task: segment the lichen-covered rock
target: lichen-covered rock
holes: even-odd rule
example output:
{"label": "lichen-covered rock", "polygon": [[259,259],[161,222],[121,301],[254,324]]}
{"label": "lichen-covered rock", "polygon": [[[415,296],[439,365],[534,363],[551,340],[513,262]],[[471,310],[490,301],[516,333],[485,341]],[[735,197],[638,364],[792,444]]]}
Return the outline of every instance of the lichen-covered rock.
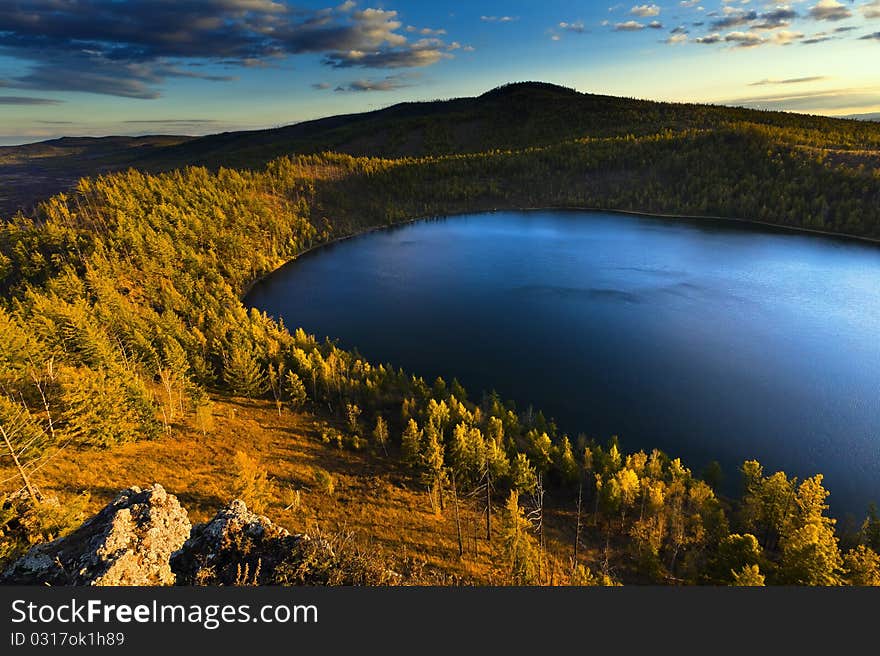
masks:
{"label": "lichen-covered rock", "polygon": [[0,582],[8,584],[90,585],[119,586],[172,585],[175,581],[169,562],[171,554],[180,548],[190,535],[191,525],[186,511],[174,496],[167,493],[161,485],[156,484],[143,490],[134,486],[122,492],[109,504],[69,536],[35,546],[9,567],[0,578]]}
{"label": "lichen-covered rock", "polygon": [[326,539],[291,534],[265,517],[249,511],[242,500],[235,500],[218,512],[211,521],[194,527],[190,538],[171,559],[171,566],[177,577],[177,585],[380,585],[398,582],[399,576],[386,568],[376,557],[345,544],[338,550]]}
{"label": "lichen-covered rock", "polygon": [[245,503],[240,500],[234,500],[214,516],[209,522],[193,527],[190,537],[178,552],[172,555],[171,566],[177,577],[177,583],[184,585],[239,585],[264,583],[272,577],[275,569],[301,541],[308,541],[308,537],[300,535],[291,535],[287,530],[272,523],[268,518],[249,511]]}

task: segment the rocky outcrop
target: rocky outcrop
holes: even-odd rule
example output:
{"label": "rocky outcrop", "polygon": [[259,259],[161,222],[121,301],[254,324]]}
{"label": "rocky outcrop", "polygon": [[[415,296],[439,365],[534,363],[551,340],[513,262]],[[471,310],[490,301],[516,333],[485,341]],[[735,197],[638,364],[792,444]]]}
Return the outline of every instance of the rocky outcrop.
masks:
{"label": "rocky outcrop", "polygon": [[272,582],[277,568],[299,549],[300,543],[310,541],[307,536],[290,534],[287,530],[272,523],[268,518],[249,511],[242,500],[235,500],[218,512],[209,522],[195,526],[189,538],[183,546],[171,559],[171,567],[177,577],[178,584],[189,585],[245,585],[264,584]]}
{"label": "rocky outcrop", "polygon": [[123,491],[109,504],[70,535],[32,548],[0,577],[0,582],[8,584],[25,584],[118,586],[171,585],[176,581],[169,562],[171,554],[180,548],[189,536],[191,528],[187,513],[175,498],[157,484],[145,489],[132,487]]}
{"label": "rocky outcrop", "polygon": [[339,550],[327,539],[291,534],[265,517],[249,511],[243,501],[235,500],[218,512],[211,521],[194,527],[190,537],[179,551],[172,556],[171,565],[179,585],[386,585],[400,582],[398,575],[385,567],[373,553],[366,553],[342,540]]}
{"label": "rocky outcrop", "polygon": [[398,575],[387,569],[374,552],[365,552],[343,540],[336,540],[342,547],[336,550],[330,540],[292,534],[263,516],[250,512],[242,500],[232,501],[208,522],[192,527],[187,514],[175,498],[157,484],[144,490],[134,487],[126,490],[69,536],[33,547],[0,577],[0,583],[32,585],[303,585],[380,585],[400,582]]}

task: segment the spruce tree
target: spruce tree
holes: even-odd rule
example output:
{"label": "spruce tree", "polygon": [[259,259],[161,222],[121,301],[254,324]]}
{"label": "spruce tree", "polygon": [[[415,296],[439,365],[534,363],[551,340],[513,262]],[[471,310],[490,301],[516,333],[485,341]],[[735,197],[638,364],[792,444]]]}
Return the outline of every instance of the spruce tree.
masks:
{"label": "spruce tree", "polygon": [[744,587],[763,587],[765,584],[765,578],[758,565],[746,565],[739,571],[733,573],[733,581],[732,585]]}
{"label": "spruce tree", "polygon": [[306,404],[308,397],[304,383],[296,373],[288,371],[286,376],[285,387],[289,405],[294,410],[299,410]]}
{"label": "spruce tree", "polygon": [[266,392],[266,373],[254,353],[253,348],[240,339],[235,344],[224,351],[223,356],[223,380],[234,395],[250,398],[258,397]]}
{"label": "spruce tree", "polygon": [[409,419],[401,437],[401,449],[404,462],[413,468],[420,467],[423,461],[422,454],[422,432],[419,428],[415,419]]}
{"label": "spruce tree", "polygon": [[532,533],[532,525],[519,504],[518,496],[515,491],[511,491],[502,510],[500,533],[500,542],[507,573],[512,584],[517,585],[533,585],[539,583],[540,561],[540,549]]}
{"label": "spruce tree", "polygon": [[382,449],[387,457],[387,445],[389,434],[387,422],[385,420],[381,415],[377,415],[376,422],[373,432],[373,436],[376,442]]}

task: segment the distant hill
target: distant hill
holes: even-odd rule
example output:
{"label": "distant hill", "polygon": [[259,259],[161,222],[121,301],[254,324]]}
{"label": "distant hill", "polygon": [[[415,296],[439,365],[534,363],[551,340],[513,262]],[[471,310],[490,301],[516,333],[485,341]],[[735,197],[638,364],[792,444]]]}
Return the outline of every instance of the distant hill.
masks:
{"label": "distant hill", "polygon": [[827,131],[829,127],[846,121],[824,117],[707,105],[665,103],[584,93],[548,83],[525,82],[504,85],[476,97],[427,102],[409,102],[370,112],[329,117],[275,129],[226,133],[202,137],[150,153],[141,160],[142,165],[161,168],[178,166],[183,163],[210,166],[255,167],[282,155],[333,151],[358,156],[373,156],[390,158],[432,156],[542,146],[583,137],[639,136],[667,129],[679,130],[685,128],[712,129],[729,122],[746,121],[778,127]]}
{"label": "distant hill", "polygon": [[874,113],[854,114],[846,116],[845,118],[857,120],[870,121],[880,121],[880,112],[876,112]]}
{"label": "distant hill", "polygon": [[797,114],[707,105],[665,103],[584,93],[539,81],[508,84],[475,97],[427,102],[407,102],[371,112],[330,117],[272,129],[225,133],[201,137],[109,137],[102,139],[61,139],[23,146],[0,148],[0,217],[71,186],[80,177],[131,166],[153,172],[193,165],[216,167],[257,168],[278,156],[332,151],[354,155],[390,158],[433,156],[543,146],[574,139],[653,134],[665,130],[712,130],[732,122],[748,122],[791,130],[793,140],[806,145],[827,144],[836,149],[880,150],[880,128],[872,123]]}
{"label": "distant hill", "polygon": [[123,137],[113,136],[100,138],[86,137],[68,137],[18,146],[0,147],[0,217],[8,216],[20,209],[30,213],[36,201],[45,199],[74,185],[80,178],[138,165],[136,161],[151,151],[176,145],[193,138],[181,136],[163,136]]}

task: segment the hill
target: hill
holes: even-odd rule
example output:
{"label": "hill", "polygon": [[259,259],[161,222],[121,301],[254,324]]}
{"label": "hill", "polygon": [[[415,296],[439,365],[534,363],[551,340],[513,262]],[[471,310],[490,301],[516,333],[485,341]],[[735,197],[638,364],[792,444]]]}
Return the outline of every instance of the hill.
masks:
{"label": "hill", "polygon": [[[540,412],[523,411],[493,394],[367,359],[244,306],[241,298],[252,282],[316,246],[369,229],[429,216],[512,207],[580,207],[747,218],[790,227],[880,238],[880,171],[876,165],[877,126],[866,123],[592,97],[534,83],[504,87],[477,99],[391,108],[367,120],[391,123],[388,112],[413,112],[403,125],[432,124],[451,107],[497,107],[508,118],[473,130],[470,145],[516,140],[522,147],[393,158],[359,157],[337,152],[277,158],[258,170],[192,167],[157,174],[133,169],[81,181],[73,192],[48,199],[34,214],[0,224],[0,425],[4,457],[1,463],[0,564],[77,526],[77,516],[105,505],[123,486],[158,482],[180,496],[196,518],[206,518],[234,494],[296,531],[328,526],[370,548],[378,543],[397,560],[414,555],[444,581],[576,584],[622,582],[819,585],[880,583],[880,521],[876,509],[845,527],[829,516],[821,473],[800,481],[751,461],[742,465],[743,495],[733,500],[716,495],[717,475],[696,473],[673,454],[622,451],[616,440],[600,444],[584,435],[568,436]],[[633,110],[620,125],[608,109],[581,116],[571,107],[606,102]],[[195,147],[193,141],[149,150],[143,160]],[[591,135],[560,139],[576,120],[593,125]],[[341,138],[347,117],[338,125],[298,129]],[[527,119],[521,114],[540,96],[553,98]],[[41,489],[62,499],[53,505]]]}
{"label": "hill", "polygon": [[162,137],[83,139],[63,139],[0,149],[0,216],[11,214],[70,186],[80,177],[130,167],[156,173],[186,166],[257,168],[280,156],[334,152],[360,157],[428,157],[541,147],[583,138],[641,137],[667,130],[718,130],[733,123],[747,123],[781,130],[778,136],[801,146],[836,152],[856,153],[857,161],[876,168],[880,149],[880,125],[870,122],[708,105],[665,103],[584,93],[547,83],[527,82],[504,85],[476,97],[426,102],[409,102],[370,112],[329,117],[273,129],[225,133],[201,137]]}
{"label": "hill", "polygon": [[161,149],[187,141],[191,137],[171,136],[148,136],[144,137],[68,137],[19,146],[0,147],[0,217],[6,217],[20,210],[32,212],[36,203],[53,195],[73,187],[80,178],[101,174],[137,165],[137,161],[152,150]]}

